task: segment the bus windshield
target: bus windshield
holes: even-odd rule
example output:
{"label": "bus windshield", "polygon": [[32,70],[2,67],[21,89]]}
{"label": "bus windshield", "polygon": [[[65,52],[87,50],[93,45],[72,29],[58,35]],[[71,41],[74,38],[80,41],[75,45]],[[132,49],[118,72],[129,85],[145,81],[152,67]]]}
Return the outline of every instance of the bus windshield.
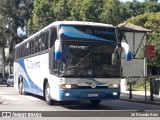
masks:
{"label": "bus windshield", "polygon": [[115,77],[115,78],[120,76],[120,56],[118,52],[116,50],[116,45],[114,44],[98,44],[89,43],[81,44],[77,44],[73,43],[75,44],[63,44],[63,51],[62,64],[59,73],[60,76],[67,77],[82,77],[80,78],[87,77],[97,77],[103,78],[108,77],[112,78]]}

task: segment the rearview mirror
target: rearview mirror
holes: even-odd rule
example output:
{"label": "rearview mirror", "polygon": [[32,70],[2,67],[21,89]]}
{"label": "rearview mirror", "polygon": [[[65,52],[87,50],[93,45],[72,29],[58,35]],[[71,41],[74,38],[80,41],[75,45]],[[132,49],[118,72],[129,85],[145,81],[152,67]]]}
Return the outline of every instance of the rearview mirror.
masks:
{"label": "rearview mirror", "polygon": [[127,43],[123,42],[121,42],[121,46],[124,48],[126,57],[126,61],[131,61],[132,57],[132,54],[129,49],[129,45]]}

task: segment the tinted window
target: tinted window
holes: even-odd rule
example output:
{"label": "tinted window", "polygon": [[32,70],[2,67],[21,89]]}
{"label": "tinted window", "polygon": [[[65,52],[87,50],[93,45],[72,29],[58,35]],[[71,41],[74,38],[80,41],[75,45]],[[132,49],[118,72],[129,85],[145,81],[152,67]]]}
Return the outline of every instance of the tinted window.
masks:
{"label": "tinted window", "polygon": [[50,48],[54,45],[55,41],[57,38],[57,31],[56,27],[54,27],[50,29]]}
{"label": "tinted window", "polygon": [[45,50],[48,49],[48,41],[49,35],[49,31],[46,31],[45,34]]}
{"label": "tinted window", "polygon": [[75,25],[73,26],[64,25],[60,27],[60,30],[64,32],[61,32],[60,37],[61,40],[86,40],[90,41],[88,40],[100,41],[113,42],[117,42],[116,37],[115,28],[107,27],[91,26],[81,26],[83,25],[79,26],[77,25],[76,27]]}

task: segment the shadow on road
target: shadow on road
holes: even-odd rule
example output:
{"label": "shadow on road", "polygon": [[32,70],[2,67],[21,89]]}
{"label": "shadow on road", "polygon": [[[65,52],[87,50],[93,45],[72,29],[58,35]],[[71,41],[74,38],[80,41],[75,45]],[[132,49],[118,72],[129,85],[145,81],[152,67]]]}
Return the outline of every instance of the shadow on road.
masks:
{"label": "shadow on road", "polygon": [[103,106],[103,103],[102,103],[98,105],[93,105],[89,103],[91,102],[85,101],[72,101],[74,102],[69,101],[71,102],[62,102],[61,106],[68,109],[73,110],[113,110],[113,108],[107,106]]}
{"label": "shadow on road", "polygon": [[[96,109],[101,110],[113,110],[113,108],[107,106],[103,106],[103,100],[102,103],[96,106],[97,105],[93,105],[89,102],[91,101],[65,101],[61,102],[59,101],[55,101],[57,102],[53,105],[50,106],[59,106],[63,107],[67,109],[74,110],[98,110]],[[45,102],[44,97],[36,95],[35,95],[28,93],[27,94],[27,95],[35,97]]]}

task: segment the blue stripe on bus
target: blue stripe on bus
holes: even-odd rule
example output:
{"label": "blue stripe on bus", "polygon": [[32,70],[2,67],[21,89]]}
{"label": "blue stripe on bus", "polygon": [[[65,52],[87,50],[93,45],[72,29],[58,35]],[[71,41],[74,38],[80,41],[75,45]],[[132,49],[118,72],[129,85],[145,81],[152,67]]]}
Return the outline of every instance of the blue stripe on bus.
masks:
{"label": "blue stripe on bus", "polygon": [[[25,67],[24,60],[20,60],[18,63],[20,64],[24,71],[28,79],[28,82],[27,82],[27,80],[25,79],[25,90],[26,92],[34,93],[39,95],[43,95],[43,90],[39,87],[32,81],[31,78],[28,76],[28,73],[27,73],[26,67]],[[24,78],[23,76],[21,75]],[[34,73],[33,73],[34,74]],[[28,83],[29,82],[29,83]],[[29,85],[30,84],[30,85]]]}
{"label": "blue stripe on bus", "polygon": [[67,36],[71,37],[82,38],[96,40],[104,41],[109,42],[113,42],[115,41],[108,40],[98,37],[88,34],[85,33],[80,31],[74,27],[72,26],[61,26],[61,29],[69,29],[72,31],[68,32],[63,32],[63,34],[65,34]]}

